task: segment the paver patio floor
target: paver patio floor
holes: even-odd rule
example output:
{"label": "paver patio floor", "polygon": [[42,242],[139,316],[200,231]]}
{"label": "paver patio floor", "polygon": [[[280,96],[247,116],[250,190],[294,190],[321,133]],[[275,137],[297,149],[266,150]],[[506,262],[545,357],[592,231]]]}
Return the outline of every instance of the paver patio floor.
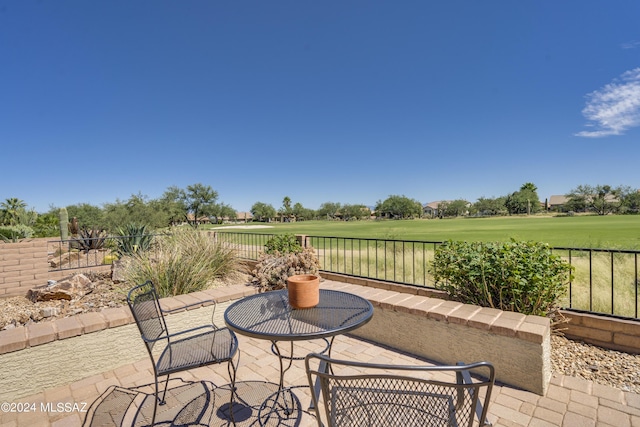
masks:
{"label": "paver patio floor", "polygon": [[[496,426],[640,426],[640,395],[568,376],[554,376],[545,397],[499,384],[493,390],[488,419]],[[129,388],[151,383],[153,379],[150,361],[145,359],[101,374],[92,376],[68,385],[46,390],[19,400],[37,410],[30,412],[0,412],[0,427],[18,426],[43,427],[81,426],[84,420],[86,408],[112,385]],[[257,407],[276,389],[279,376],[278,358],[271,352],[270,342],[239,336],[241,355],[238,370],[237,387],[243,405],[236,407],[238,426],[257,426]],[[332,357],[374,363],[416,364],[429,362],[373,343],[348,336],[337,336],[334,342]],[[224,364],[190,370],[181,376],[185,381],[208,381],[216,386],[210,425],[230,425],[221,416],[228,404],[228,374]],[[303,361],[295,361],[285,378],[287,385],[295,385],[294,393],[300,401],[302,410],[294,412],[290,418],[278,421],[272,420],[269,425],[297,425],[303,427],[316,425],[315,417],[307,410],[310,398]],[[295,342],[295,354],[302,355],[317,350],[322,346],[317,342]],[[173,406],[169,403],[162,410],[171,410]]]}

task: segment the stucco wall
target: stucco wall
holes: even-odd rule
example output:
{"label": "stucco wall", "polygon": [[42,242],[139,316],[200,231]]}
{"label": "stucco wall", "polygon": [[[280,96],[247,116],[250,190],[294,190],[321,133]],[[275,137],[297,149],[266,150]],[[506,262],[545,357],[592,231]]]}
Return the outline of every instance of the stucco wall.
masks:
{"label": "stucco wall", "polygon": [[500,335],[467,326],[432,320],[426,317],[376,308],[373,318],[367,325],[353,332],[353,335],[398,348],[408,352],[443,364],[470,363],[480,361],[490,361],[496,369],[497,380],[527,390],[540,394],[545,394],[551,376],[550,355],[550,337],[548,333],[542,338],[542,342],[536,343],[508,336]]}
{"label": "stucco wall", "polygon": [[[0,364],[2,371],[0,378],[0,401],[15,401],[21,397],[34,394],[42,390],[66,384],[148,358],[148,354],[136,325],[130,323],[125,325],[57,340],[0,355]],[[174,332],[191,328],[197,325],[206,324],[211,321],[212,305],[171,315],[166,318],[169,330]],[[223,314],[229,301],[217,305],[215,323],[224,326]],[[153,381],[150,374],[149,382]]]}

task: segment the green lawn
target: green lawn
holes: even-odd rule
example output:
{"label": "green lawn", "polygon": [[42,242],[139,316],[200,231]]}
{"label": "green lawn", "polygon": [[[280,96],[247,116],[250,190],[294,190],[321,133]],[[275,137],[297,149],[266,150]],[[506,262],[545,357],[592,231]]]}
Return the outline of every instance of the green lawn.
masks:
{"label": "green lawn", "polygon": [[[338,239],[317,239],[311,243],[317,251],[322,268],[334,272],[431,287],[435,285],[428,268],[434,253],[434,246],[400,242],[396,243],[386,240],[413,241],[442,241],[449,240],[482,241],[529,240],[545,242],[556,248],[561,247],[640,250],[640,216],[623,216],[523,217],[478,218],[474,219],[361,221],[350,222],[315,221],[279,224],[252,223],[247,225],[270,225],[272,228],[232,228],[227,231],[267,234],[291,233],[325,237],[338,237]],[[583,251],[571,251],[571,263],[576,268],[569,301],[569,293],[562,302],[562,306],[629,317],[636,317],[637,256],[633,254],[591,253]],[[231,236],[232,241],[238,241],[245,250],[252,249],[256,258],[268,236],[251,236],[246,240]],[[561,256],[569,260],[569,251],[555,251]],[[380,239],[386,241],[352,240],[339,238]]]}
{"label": "green lawn", "polygon": [[640,215],[614,216],[601,216],[547,217],[538,216],[528,217],[470,218],[423,220],[394,220],[345,222],[339,221],[309,221],[293,223],[272,223],[273,228],[257,229],[230,229],[229,231],[276,234],[283,233],[290,233],[332,237],[344,237],[428,241],[458,240],[473,241],[502,241],[512,239],[542,241],[554,246],[618,249],[640,249]]}

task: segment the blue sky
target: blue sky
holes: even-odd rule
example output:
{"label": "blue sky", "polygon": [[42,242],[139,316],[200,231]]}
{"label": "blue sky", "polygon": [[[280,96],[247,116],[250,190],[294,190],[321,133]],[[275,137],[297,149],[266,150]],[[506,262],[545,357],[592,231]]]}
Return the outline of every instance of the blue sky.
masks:
{"label": "blue sky", "polygon": [[79,203],[99,205],[127,199],[134,193],[157,199],[169,186],[209,185],[220,194],[218,200],[246,212],[258,200],[279,208],[285,195],[313,210],[325,202],[374,204],[390,195],[403,195],[424,202],[462,198],[497,197],[518,190],[523,183],[534,182],[541,198],[566,193],[580,184],[640,187],[640,3],[636,0],[446,1],[196,1],[136,1],[0,0],[0,200],[16,196],[38,211]]}

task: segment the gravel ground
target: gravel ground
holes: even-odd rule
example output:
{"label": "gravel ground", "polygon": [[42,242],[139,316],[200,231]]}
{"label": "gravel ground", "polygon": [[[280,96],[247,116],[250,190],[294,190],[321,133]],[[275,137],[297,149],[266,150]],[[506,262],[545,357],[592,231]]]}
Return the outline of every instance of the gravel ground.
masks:
{"label": "gravel ground", "polygon": [[[640,393],[640,356],[606,349],[554,335],[551,342],[552,369],[554,373],[578,377],[631,392]],[[0,299],[0,330],[37,322],[49,321],[59,317],[65,317],[85,312],[98,311],[106,307],[116,307],[126,305],[125,298],[129,285],[113,283],[107,276],[90,277],[95,286],[92,292],[75,301],[51,301],[34,303],[23,297]],[[43,317],[52,311],[50,307],[57,309],[55,316]]]}
{"label": "gravel ground", "polygon": [[607,349],[553,335],[552,337],[551,348],[552,367],[553,372],[590,380],[600,384],[607,385],[626,391],[640,393],[640,355],[636,355]]}

